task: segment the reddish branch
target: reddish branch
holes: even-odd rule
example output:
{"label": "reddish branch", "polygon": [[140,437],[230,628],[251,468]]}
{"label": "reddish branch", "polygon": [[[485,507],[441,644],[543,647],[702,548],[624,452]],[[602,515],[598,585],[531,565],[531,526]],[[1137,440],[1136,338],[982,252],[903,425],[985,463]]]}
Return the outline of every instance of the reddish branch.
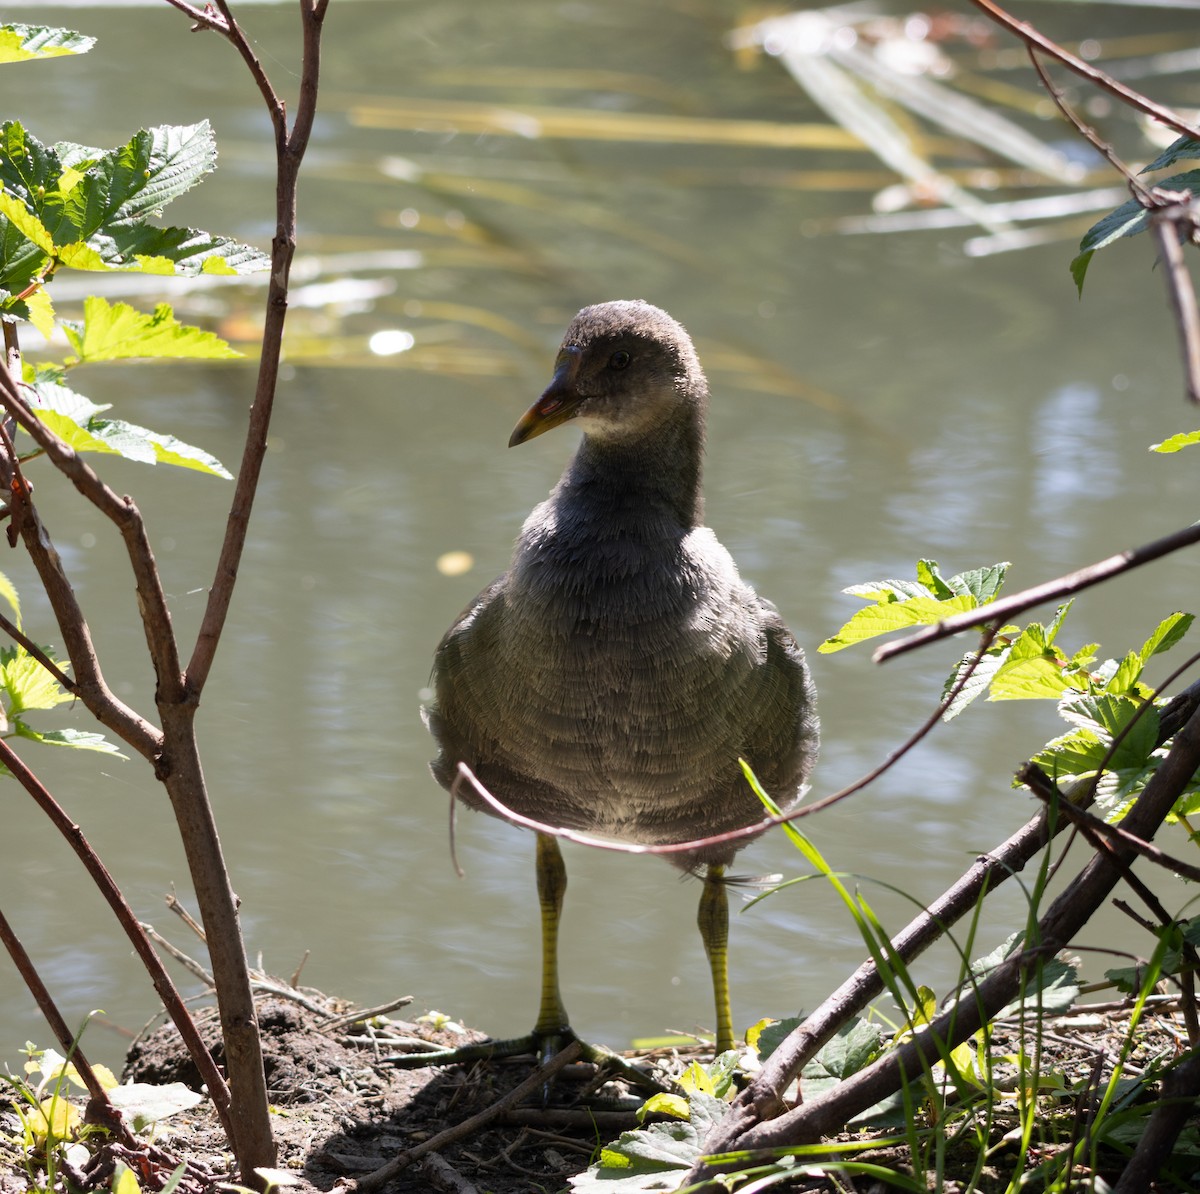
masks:
{"label": "reddish branch", "polygon": [[[229,1088],[199,1034],[194,1022],[152,945],[115,881],[94,851],[79,827],[27,767],[6,741],[0,738],[0,761],[25,789],[61,833],[81,861],[115,915],[145,967],[166,1010],[177,1027],[207,1087],[215,1109],[223,1126],[232,1139]],[[62,1039],[54,1020],[50,1019],[51,1026]],[[39,997],[39,1006],[46,1010]]]}
{"label": "reddish branch", "polygon": [[1010,31],[1028,47],[1039,50],[1077,74],[1136,110],[1152,117],[1183,135],[1200,141],[1200,130],[1185,121],[1175,112],[1158,104],[1124,85],[1103,71],[1072,54],[1026,22],[1018,20],[991,0],[971,0],[974,4],[998,24]]}
{"label": "reddish branch", "polygon": [[262,352],[245,445],[223,543],[198,636],[186,673],[187,688],[198,696],[205,685],[228,612],[246,540],[250,515],[264,460],[277,383],[287,305],[288,279],[296,245],[296,200],[299,169],[309,140],[315,115],[320,62],[320,34],[328,0],[302,0],[303,48],[302,78],[296,114],[289,133],[285,107],[272,88],[248,40],[232,16],[227,0],[216,0],[228,28],[221,30],[243,57],[267,105],[275,133],[277,158],[276,233],[272,243],[271,269]]}
{"label": "reddish branch", "polygon": [[28,954],[4,914],[0,911],[0,939],[62,1048],[65,1056],[74,1066],[89,1093],[88,1121],[101,1124],[110,1130],[128,1147],[136,1147],[136,1142],[117,1109],[113,1107],[106,1091],[66,1022]]}

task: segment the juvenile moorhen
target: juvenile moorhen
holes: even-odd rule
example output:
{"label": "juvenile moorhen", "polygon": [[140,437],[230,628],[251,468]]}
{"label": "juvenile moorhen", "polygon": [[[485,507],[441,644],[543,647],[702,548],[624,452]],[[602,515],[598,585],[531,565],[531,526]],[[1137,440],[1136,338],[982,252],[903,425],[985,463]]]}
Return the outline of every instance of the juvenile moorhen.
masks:
{"label": "juvenile moorhen", "polygon": [[[504,805],[541,823],[642,844],[679,843],[752,825],[765,816],[738,763],[744,757],[780,806],[798,801],[819,745],[815,692],[802,651],[775,609],[740,579],[733,560],[702,520],[701,465],[708,387],[687,331],[664,311],[641,301],[614,301],[584,308],[571,322],[556,359],[552,383],[516,425],[510,447],[571,421],[583,432],[583,440],[548,499],[534,509],[523,526],[508,570],[479,595],[440,641],[433,668],[435,699],[425,715],[440,748],[432,774],[449,789],[461,760]],[[706,873],[698,920],[713,975],[718,1052],[734,1047],[727,976],[728,907],[723,878],[741,841],[666,856],[684,871]],[[555,1045],[571,1034],[558,985],[556,947],[566,874],[555,837],[537,834],[537,874],[543,933],[542,996],[535,1031],[510,1049]],[[459,793],[473,807],[488,808],[468,785],[460,782]]]}

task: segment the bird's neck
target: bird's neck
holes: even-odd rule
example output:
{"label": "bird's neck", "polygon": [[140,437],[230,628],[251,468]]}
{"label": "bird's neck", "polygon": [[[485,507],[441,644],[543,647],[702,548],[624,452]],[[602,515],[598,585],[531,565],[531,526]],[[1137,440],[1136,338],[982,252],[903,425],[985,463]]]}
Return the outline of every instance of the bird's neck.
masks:
{"label": "bird's neck", "polygon": [[688,417],[655,429],[652,434],[635,437],[607,438],[595,435],[585,436],[554,494],[557,500],[593,510],[598,518],[620,523],[630,520],[652,523],[656,516],[677,522],[684,530],[700,526],[703,521],[701,466],[704,436],[702,419],[698,412],[688,411]]}

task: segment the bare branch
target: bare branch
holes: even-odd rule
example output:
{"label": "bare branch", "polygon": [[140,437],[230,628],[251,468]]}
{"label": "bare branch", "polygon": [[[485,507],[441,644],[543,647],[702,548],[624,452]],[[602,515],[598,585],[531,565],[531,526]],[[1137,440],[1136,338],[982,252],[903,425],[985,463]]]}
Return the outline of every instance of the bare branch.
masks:
{"label": "bare branch", "polygon": [[1161,259],[1164,264],[1164,279],[1179,338],[1187,398],[1194,403],[1200,403],[1200,314],[1190,274],[1185,263],[1180,238],[1181,228],[1189,242],[1193,240],[1196,232],[1196,216],[1191,195],[1156,191],[1156,195],[1171,202],[1157,205],[1150,213],[1150,228],[1157,242]]}
{"label": "bare branch", "polygon": [[1037,48],[1069,69],[1141,112],[1152,117],[1183,135],[1200,140],[1200,130],[1184,121],[1179,115],[1120,83],[1105,72],[1075,56],[1027,23],[1016,19],[992,0],[971,0],[974,4],[998,24],[1010,31],[1028,46]]}
{"label": "bare branch", "polygon": [[0,738],[0,761],[25,789],[64,837],[81,861],[115,915],[149,974],[156,991],[180,1033],[191,1057],[208,1087],[210,1096],[223,1127],[232,1139],[229,1088],[200,1037],[196,1026],[158,956],[116,883],[77,825],[7,743]]}
{"label": "bare branch", "polygon": [[122,535],[135,578],[139,607],[156,676],[159,700],[175,701],[184,698],[178,654],[161,580],[140,512],[131,498],[118,496],[74,450],[37,418],[25,401],[14,378],[6,372],[0,380],[0,401],[75,488],[115,524]]}
{"label": "bare branch", "polygon": [[310,136],[315,113],[320,64],[320,36],[325,4],[303,8],[303,61],[300,96],[292,132],[287,132],[284,108],[239,27],[233,21],[226,0],[216,0],[231,26],[228,36],[245,59],[268,106],[276,134],[277,170],[276,210],[277,226],[272,245],[271,279],[268,293],[262,352],[244,448],[223,543],[198,636],[185,675],[189,691],[198,695],[205,685],[228,613],[246,540],[252,507],[263,464],[278,378],[290,270],[296,242],[296,197],[299,167]]}

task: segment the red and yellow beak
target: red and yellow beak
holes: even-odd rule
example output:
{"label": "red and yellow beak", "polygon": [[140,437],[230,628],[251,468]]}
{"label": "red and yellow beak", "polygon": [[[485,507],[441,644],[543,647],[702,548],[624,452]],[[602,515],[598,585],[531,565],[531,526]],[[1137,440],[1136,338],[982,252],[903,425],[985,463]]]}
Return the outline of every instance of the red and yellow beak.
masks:
{"label": "red and yellow beak", "polygon": [[558,356],[552,381],[540,397],[522,416],[510,437],[509,447],[517,446],[571,419],[582,400],[576,384],[582,354],[578,347],[570,346],[562,349]]}

